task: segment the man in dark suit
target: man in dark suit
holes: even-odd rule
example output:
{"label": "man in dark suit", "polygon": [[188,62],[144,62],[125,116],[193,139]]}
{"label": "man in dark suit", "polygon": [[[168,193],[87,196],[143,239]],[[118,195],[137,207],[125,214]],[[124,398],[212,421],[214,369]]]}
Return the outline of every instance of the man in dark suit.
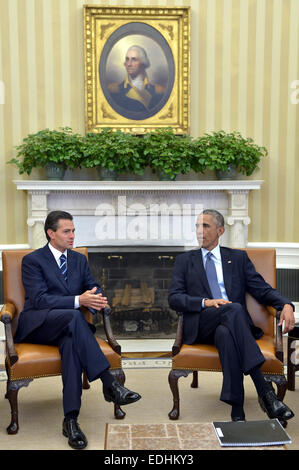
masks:
{"label": "man in dark suit", "polygon": [[107,300],[99,285],[94,279],[91,273],[85,256],[72,250],[75,230],[71,214],[61,211],[53,211],[48,216],[45,222],[45,233],[49,243],[45,246],[25,256],[22,262],[22,278],[25,291],[25,301],[24,308],[20,315],[15,341],[59,346],[62,362],[63,398],[64,417],[63,426],[63,433],[68,439],[69,445],[74,448],[79,449],[86,447],[87,441],[77,422],[81,404],[82,382],[82,371],[85,371],[90,382],[100,377],[103,384],[103,391],[105,399],[120,405],[132,403],[140,399],[140,395],[127,389],[117,382],[109,371],[110,365],[94,336],[95,327],[86,321],[79,307],[85,307],[94,312],[107,307]]}
{"label": "man in dark suit", "polygon": [[294,328],[294,313],[292,304],[269,285],[255,269],[246,252],[247,251],[220,247],[219,238],[224,232],[224,218],[219,212],[207,209],[198,216],[196,227],[197,238],[201,248],[177,256],[169,293],[169,304],[172,309],[183,313],[183,342],[187,344],[203,343],[208,344],[215,344],[218,350],[223,372],[223,383],[220,399],[232,406],[231,416],[233,421],[245,420],[243,375],[250,375],[255,385],[259,396],[270,418],[290,419],[295,415],[284,403],[279,400],[259,369],[265,360],[255,340],[263,335],[262,330],[254,325],[246,308],[245,293],[249,292],[260,303],[272,306],[281,312],[279,325],[284,324],[283,334]]}

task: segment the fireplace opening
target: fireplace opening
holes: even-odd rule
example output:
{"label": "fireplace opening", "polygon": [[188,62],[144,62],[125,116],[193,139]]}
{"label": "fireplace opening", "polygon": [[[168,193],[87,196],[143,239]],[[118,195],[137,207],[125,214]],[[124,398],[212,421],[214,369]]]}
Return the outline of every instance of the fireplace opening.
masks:
{"label": "fireplace opening", "polygon": [[[154,339],[175,337],[177,326],[177,313],[169,308],[168,301],[168,290],[170,285],[175,258],[180,253],[176,251],[149,252],[151,251],[125,252],[95,252],[89,253],[89,262],[92,273],[102,287],[108,299],[109,304],[112,308],[111,323],[114,334],[119,339],[136,339],[141,338]],[[104,335],[102,316],[99,314],[94,317],[94,323],[100,336]]]}

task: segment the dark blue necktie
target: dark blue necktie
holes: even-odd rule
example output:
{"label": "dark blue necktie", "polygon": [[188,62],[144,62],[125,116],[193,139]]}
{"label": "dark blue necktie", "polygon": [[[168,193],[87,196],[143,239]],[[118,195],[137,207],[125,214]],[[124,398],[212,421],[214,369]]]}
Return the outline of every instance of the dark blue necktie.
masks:
{"label": "dark blue necktie", "polygon": [[63,253],[60,257],[60,269],[61,273],[66,281],[67,281],[67,268],[66,257]]}
{"label": "dark blue necktie", "polygon": [[218,299],[222,298],[222,296],[218,281],[215,264],[212,258],[212,254],[213,253],[209,252],[206,256],[206,264],[205,266],[206,274],[210,288],[212,295],[214,299]]}

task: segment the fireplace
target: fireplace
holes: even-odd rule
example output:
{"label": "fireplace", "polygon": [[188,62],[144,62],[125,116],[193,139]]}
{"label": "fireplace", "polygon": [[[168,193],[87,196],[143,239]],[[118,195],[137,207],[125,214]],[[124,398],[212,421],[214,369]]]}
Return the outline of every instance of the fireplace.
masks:
{"label": "fireplace", "polygon": [[[147,248],[146,251],[122,251],[106,253],[96,252],[89,254],[89,262],[93,275],[100,283],[107,297],[112,310],[111,323],[115,336],[120,339],[143,338],[151,339],[166,338],[174,338],[177,326],[177,314],[168,307],[168,291],[170,284],[175,257],[179,254],[179,251],[151,251]],[[99,335],[104,334],[102,321],[100,313],[93,319]]]}
{"label": "fireplace", "polygon": [[[237,248],[246,247],[250,220],[248,212],[249,191],[261,189],[262,181],[258,180],[209,181],[207,180],[149,181],[46,181],[22,180],[15,182],[18,190],[27,191],[28,201],[28,240],[30,248],[38,248],[45,244],[44,221],[49,211],[61,209],[68,211],[73,215],[76,229],[76,245],[89,247],[89,259],[93,273],[103,287],[113,311],[111,319],[114,332],[117,338],[173,338],[176,332],[177,314],[169,308],[167,298],[175,258],[179,252],[192,249],[196,244],[195,223],[196,217],[203,209],[212,208],[219,210],[225,216],[226,230],[221,240],[221,244]],[[100,317],[96,317],[95,322],[100,334],[103,328]]]}

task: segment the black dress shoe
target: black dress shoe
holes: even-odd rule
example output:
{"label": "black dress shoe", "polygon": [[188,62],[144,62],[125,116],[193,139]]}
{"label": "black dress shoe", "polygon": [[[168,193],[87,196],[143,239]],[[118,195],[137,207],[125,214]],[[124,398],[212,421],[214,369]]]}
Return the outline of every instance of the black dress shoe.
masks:
{"label": "black dress shoe", "polygon": [[72,418],[68,420],[64,419],[63,424],[63,435],[68,438],[68,442],[71,447],[75,449],[84,449],[87,445],[88,442],[84,434],[81,430],[77,422],[77,420]]}
{"label": "black dress shoe", "polygon": [[137,401],[142,397],[138,393],[130,391],[130,390],[123,386],[114,379],[111,386],[107,388],[103,387],[103,392],[105,400],[109,402],[112,402],[118,405],[124,405],[132,403]]}
{"label": "black dress shoe", "polygon": [[266,412],[270,419],[275,419],[275,418],[283,420],[288,420],[295,416],[290,408],[281,401],[280,401],[272,390],[270,390],[263,395],[258,397],[259,402],[264,412]]}

